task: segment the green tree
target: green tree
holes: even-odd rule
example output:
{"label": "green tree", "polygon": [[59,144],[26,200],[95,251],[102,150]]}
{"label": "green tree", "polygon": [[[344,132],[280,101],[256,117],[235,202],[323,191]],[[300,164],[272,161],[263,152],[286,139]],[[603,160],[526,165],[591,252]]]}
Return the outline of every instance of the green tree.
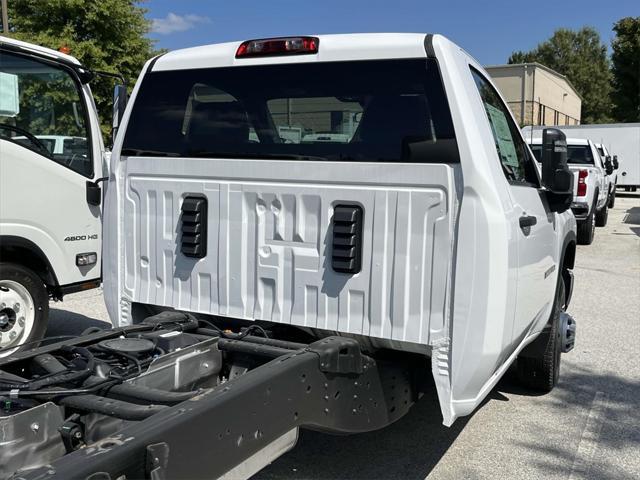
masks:
{"label": "green tree", "polygon": [[640,17],[627,17],[618,21],[613,28],[616,36],[612,42],[612,85],[613,89],[611,94],[614,118],[621,122],[640,122]]}
{"label": "green tree", "polygon": [[611,76],[606,46],[601,40],[597,31],[590,27],[584,27],[577,31],[562,29],[556,30],[552,37],[528,52],[516,51],[509,57],[508,64],[516,63],[537,62],[553,69],[566,76],[572,83],[583,98],[582,109],[582,123],[603,123],[611,120],[611,103],[610,99],[611,83]]}
{"label": "green tree", "polygon": [[[144,15],[147,11],[138,5],[142,2],[134,0],[19,0],[10,0],[8,5],[10,36],[15,38],[58,50],[64,47],[85,66],[90,69],[122,74],[130,87],[133,85],[145,61],[158,53],[153,47],[153,41],[146,37],[152,24]],[[102,126],[103,133],[107,135],[111,128],[113,80],[97,77],[91,83]]]}

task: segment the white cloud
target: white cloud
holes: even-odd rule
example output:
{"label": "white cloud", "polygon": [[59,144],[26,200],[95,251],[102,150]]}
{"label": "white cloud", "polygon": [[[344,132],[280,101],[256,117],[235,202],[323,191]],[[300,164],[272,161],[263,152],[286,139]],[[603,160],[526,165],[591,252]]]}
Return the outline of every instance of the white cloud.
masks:
{"label": "white cloud", "polygon": [[178,32],[186,31],[194,28],[199,24],[204,24],[212,22],[209,17],[192,14],[179,15],[169,12],[165,18],[158,18],[152,19],[152,25],[151,32],[163,35]]}

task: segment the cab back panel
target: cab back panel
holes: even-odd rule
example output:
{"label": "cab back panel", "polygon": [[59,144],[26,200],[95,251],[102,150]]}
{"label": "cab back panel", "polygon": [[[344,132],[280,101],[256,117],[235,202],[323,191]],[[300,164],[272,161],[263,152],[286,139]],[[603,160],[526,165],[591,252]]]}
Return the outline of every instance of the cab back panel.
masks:
{"label": "cab back panel", "polygon": [[[124,238],[125,292],[131,301],[241,319],[269,321],[415,343],[429,344],[430,333],[443,328],[451,261],[453,168],[444,164],[335,163],[330,162],[129,157],[126,161],[124,231],[132,233]],[[354,275],[339,273],[331,269],[332,217],[334,206],[341,204],[359,205],[363,208],[362,271]],[[185,195],[204,195],[208,202],[207,257],[200,259],[186,257],[180,251],[180,208]]]}

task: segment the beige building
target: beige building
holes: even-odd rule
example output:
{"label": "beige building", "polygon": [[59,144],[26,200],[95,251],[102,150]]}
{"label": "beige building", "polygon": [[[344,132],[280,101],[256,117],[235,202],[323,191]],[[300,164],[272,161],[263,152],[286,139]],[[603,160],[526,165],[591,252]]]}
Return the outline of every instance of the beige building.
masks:
{"label": "beige building", "polygon": [[575,125],[580,124],[582,98],[565,76],[539,63],[502,65],[485,67],[506,100],[520,125]]}

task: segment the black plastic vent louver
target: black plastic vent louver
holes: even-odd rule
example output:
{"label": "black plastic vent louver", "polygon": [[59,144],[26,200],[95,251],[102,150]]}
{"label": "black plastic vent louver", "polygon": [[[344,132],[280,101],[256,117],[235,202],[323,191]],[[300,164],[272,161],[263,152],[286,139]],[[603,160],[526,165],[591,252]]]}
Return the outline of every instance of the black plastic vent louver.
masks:
{"label": "black plastic vent louver", "polygon": [[361,207],[353,205],[339,205],[334,208],[333,223],[332,262],[332,269],[338,272],[353,274],[360,272],[361,268],[362,254],[362,234],[363,212]]}
{"label": "black plastic vent louver", "polygon": [[186,256],[198,258],[202,258],[206,256],[207,240],[207,198],[196,196],[187,196],[183,202],[181,212],[181,231],[182,235],[180,248],[182,253]]}

